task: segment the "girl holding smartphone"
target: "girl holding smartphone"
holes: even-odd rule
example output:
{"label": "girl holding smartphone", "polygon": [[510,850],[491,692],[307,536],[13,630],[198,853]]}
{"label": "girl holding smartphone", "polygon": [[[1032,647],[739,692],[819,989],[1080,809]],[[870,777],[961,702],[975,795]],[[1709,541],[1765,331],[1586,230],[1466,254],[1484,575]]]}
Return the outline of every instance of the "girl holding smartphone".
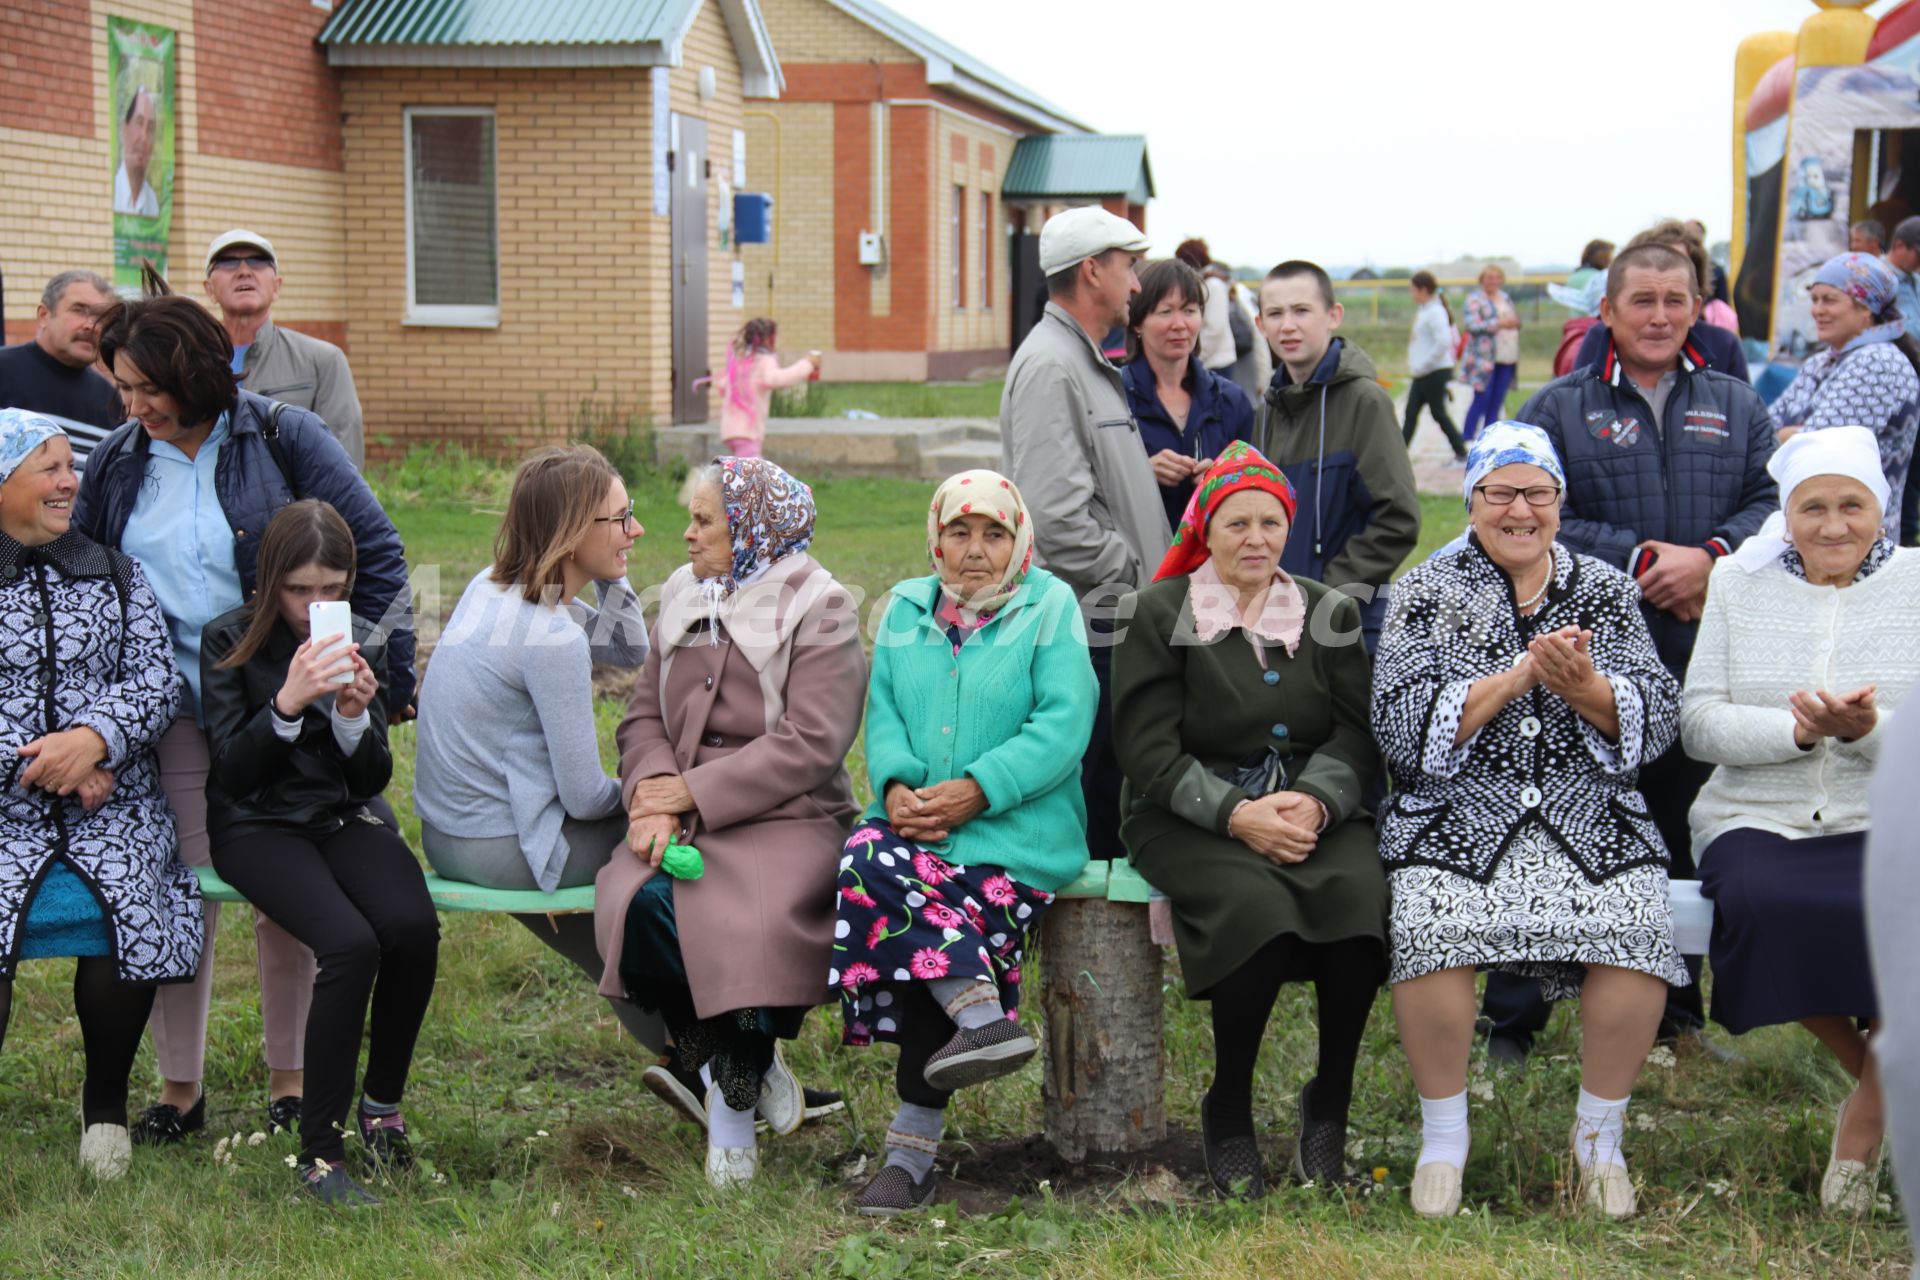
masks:
{"label": "girl holding smartphone", "polygon": [[208,822],[214,868],[265,914],[315,953],[319,965],[307,1022],[307,1085],[300,1122],[302,1187],[324,1203],[352,1207],[376,1202],[344,1169],[344,1130],[364,1025],[372,1008],[368,1062],[354,1127],[371,1165],[405,1168],[412,1158],[399,1103],[434,983],[439,935],[437,917],[417,862],[398,832],[367,809],[391,775],[385,706],[379,695],[387,659],[369,621],[349,615],[350,637],[337,621],[312,626],[350,598],[355,570],[355,539],[342,517],[325,502],[304,499],[279,510],[261,539],[257,590],[251,601],[210,621],[201,642],[202,705],[209,743]]}

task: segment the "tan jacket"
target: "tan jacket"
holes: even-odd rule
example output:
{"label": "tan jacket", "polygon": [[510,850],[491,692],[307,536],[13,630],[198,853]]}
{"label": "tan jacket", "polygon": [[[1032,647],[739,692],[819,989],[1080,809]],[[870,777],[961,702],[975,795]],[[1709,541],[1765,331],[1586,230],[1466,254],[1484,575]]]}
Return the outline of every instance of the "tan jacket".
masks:
{"label": "tan jacket", "polygon": [[[703,1018],[743,1008],[808,1006],[828,1002],[839,859],[856,810],[844,761],[859,729],[868,681],[855,600],[804,552],[779,562],[722,605],[721,644],[710,644],[704,607],[690,570],[682,566],[665,585],[652,647],[617,735],[623,795],[629,798],[638,779],[679,773],[695,800],[689,838],[704,856],[704,875],[674,885],[676,923],[696,1012]],[[595,930],[604,967],[601,995],[625,996],[619,966],[628,907],[652,869],[622,847],[596,878]]]}
{"label": "tan jacket", "polygon": [[241,385],[263,397],[311,411],[321,418],[346,451],[356,469],[364,469],[364,444],[362,412],[346,355],[334,344],[293,330],[280,328],[269,321],[260,329],[245,355]]}

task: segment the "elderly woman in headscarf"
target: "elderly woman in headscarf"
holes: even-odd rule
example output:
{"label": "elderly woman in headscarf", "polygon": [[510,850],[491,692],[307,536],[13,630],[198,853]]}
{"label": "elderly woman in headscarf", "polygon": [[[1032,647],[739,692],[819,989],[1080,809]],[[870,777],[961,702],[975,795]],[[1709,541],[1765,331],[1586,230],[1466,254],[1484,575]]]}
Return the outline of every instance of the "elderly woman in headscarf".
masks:
{"label": "elderly woman in headscarf", "polygon": [[1260,1195],[1265,1185],[1252,1116],[1252,1080],[1263,1032],[1282,983],[1311,980],[1318,998],[1319,1042],[1317,1073],[1301,1090],[1292,1173],[1304,1183],[1343,1177],[1346,1122],[1359,1043],[1385,968],[1386,893],[1371,819],[1360,800],[1379,768],[1367,724],[1368,661],[1355,600],[1278,568],[1297,504],[1285,475],[1254,448],[1236,441],[1201,478],[1153,584],[1135,594],[1135,615],[1114,657],[1115,746],[1126,778],[1122,832],[1135,868],[1170,901],[1176,942],[1190,998],[1210,1001],[1216,1058],[1213,1082],[1200,1107],[1209,1177],[1221,1195]]}
{"label": "elderly woman in headscarf", "polygon": [[1896,305],[1897,277],[1875,254],[1845,253],[1828,260],[1819,270],[1809,290],[1816,335],[1825,348],[1808,358],[1772,408],[1782,442],[1801,432],[1848,425],[1866,426],[1875,435],[1888,494],[1881,513],[1886,536],[1897,543],[1903,496],[1920,421],[1920,338],[1913,330],[1920,318],[1903,316]]}
{"label": "elderly woman in headscarf", "polygon": [[928,511],[927,542],[933,574],[897,583],[876,641],[866,717],[866,760],[875,801],[849,840],[841,864],[831,982],[839,989],[849,1045],[890,1038],[900,1045],[895,1084],[900,1106],[885,1136],[885,1165],[857,1197],[861,1215],[885,1217],[924,1207],[934,1194],[933,1165],[951,1091],[1010,1073],[1037,1053],[1037,1041],[1016,1021],[1025,950],[1056,891],[1076,878],[1087,863],[1086,813],[1077,775],[1096,712],[1097,690],[1076,598],[1066,583],[1032,564],[1031,514],[1011,481],[990,469],[957,474],[938,487]]}
{"label": "elderly woman in headscarf", "polygon": [[1781,493],[1781,509],[1714,572],[1686,684],[1681,726],[1688,754],[1717,766],[1690,812],[1703,894],[1714,901],[1712,1017],[1733,1032],[1798,1021],[1820,1040],[1858,1085],[1840,1106],[1820,1196],[1823,1207],[1856,1213],[1872,1209],[1883,1129],[1882,1100],[1870,1045],[1879,1009],[1867,955],[1863,878],[1869,783],[1895,708],[1905,702],[1920,673],[1920,550],[1896,550],[1881,525],[1891,499],[1879,444],[1864,426],[1842,426],[1790,438],[1768,463]]}
{"label": "elderly woman in headscarf", "polygon": [[132,1161],[126,1108],[129,1077],[158,983],[184,983],[196,973],[203,937],[198,883],[178,855],[174,819],[160,787],[155,745],[173,720],[182,687],[165,620],[138,564],[69,527],[77,482],[69,439],[52,419],[18,409],[0,409],[0,753],[5,759],[5,791],[0,797],[0,1038],[3,1042],[20,961],[48,957],[77,957],[72,990],[86,1060],[81,1096],[80,1164],[97,1179],[119,1178]]}
{"label": "elderly woman in headscarf", "polygon": [[[853,597],[809,553],[816,511],[810,488],[764,459],[723,457],[697,475],[685,537],[689,560],[665,584],[651,648],[618,733],[621,783],[630,821],[626,847],[597,876],[595,927],[606,968],[600,991],[662,1014],[684,1064],[708,1081],[708,1179],[721,1189],[749,1181],[756,1171],[755,1109],[777,1134],[791,1133],[804,1119],[801,1088],[778,1057],[777,1040],[796,1036],[807,1009],[829,1000],[835,873],[856,807],[843,761],[858,732],[867,678]],[[653,875],[671,844],[692,844],[705,866],[696,879]]]}
{"label": "elderly woman in headscarf", "polygon": [[1599,560],[1570,552],[1555,541],[1566,477],[1546,434],[1534,426],[1503,421],[1488,428],[1471,450],[1464,485],[1470,531],[1398,581],[1374,676],[1372,728],[1393,776],[1394,791],[1381,819],[1380,853],[1390,882],[1393,1002],[1402,1040],[1420,1096],[1424,1138],[1412,1187],[1413,1208],[1426,1217],[1456,1213],[1469,1146],[1466,1077],[1475,1021],[1474,972],[1491,967],[1538,979],[1548,999],[1580,997],[1583,1037],[1582,1079],[1572,1140],[1587,1205],[1615,1218],[1633,1213],[1636,1197],[1619,1147],[1631,1089],[1655,1036],[1668,983],[1689,981],[1671,932],[1666,849],[1635,784],[1638,769],[1670,746],[1678,730],[1679,688],[1654,649],[1630,578]]}

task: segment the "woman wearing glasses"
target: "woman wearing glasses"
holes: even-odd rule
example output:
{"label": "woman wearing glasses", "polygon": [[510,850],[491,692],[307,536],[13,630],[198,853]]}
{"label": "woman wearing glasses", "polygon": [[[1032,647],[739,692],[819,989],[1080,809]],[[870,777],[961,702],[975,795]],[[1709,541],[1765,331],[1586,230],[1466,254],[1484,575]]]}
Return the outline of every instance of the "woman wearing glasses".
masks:
{"label": "woman wearing glasses", "polygon": [[1667,896],[1667,852],[1635,785],[1638,767],[1662,754],[1677,735],[1680,690],[1653,648],[1632,582],[1619,570],[1555,544],[1565,473],[1544,431],[1502,421],[1489,427],[1471,446],[1465,485],[1470,531],[1395,583],[1392,613],[1376,658],[1372,721],[1395,786],[1380,823],[1380,853],[1390,879],[1391,986],[1401,1037],[1421,1099],[1423,1143],[1412,1186],[1413,1208],[1426,1217],[1456,1213],[1469,1146],[1466,1081],[1476,1010],[1474,972],[1486,966],[1538,979],[1547,998],[1580,998],[1582,1023],[1582,1078],[1572,1139],[1585,1204],[1615,1218],[1633,1213],[1636,1199],[1620,1148],[1630,1091],[1656,1034],[1668,984],[1689,980],[1675,945]]}

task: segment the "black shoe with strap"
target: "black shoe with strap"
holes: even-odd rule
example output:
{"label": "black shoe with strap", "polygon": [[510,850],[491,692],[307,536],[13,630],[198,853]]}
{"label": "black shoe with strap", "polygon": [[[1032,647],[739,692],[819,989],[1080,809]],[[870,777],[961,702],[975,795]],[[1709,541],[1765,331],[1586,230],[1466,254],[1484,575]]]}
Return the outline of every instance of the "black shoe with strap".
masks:
{"label": "black shoe with strap", "polygon": [[1224,1198],[1258,1199],[1266,1194],[1264,1173],[1256,1138],[1251,1131],[1243,1134],[1217,1134],[1212,1118],[1211,1092],[1201,1102],[1203,1154],[1209,1178],[1216,1192]]}
{"label": "black shoe with strap", "polygon": [[937,1181],[931,1170],[923,1182],[915,1183],[907,1169],[897,1165],[886,1165],[863,1189],[856,1201],[857,1212],[860,1216],[887,1218],[922,1209],[932,1200]]}
{"label": "black shoe with strap", "polygon": [[291,1133],[296,1132],[303,1107],[303,1098],[298,1095],[286,1095],[270,1100],[266,1108],[267,1133],[271,1135],[286,1132]]}
{"label": "black shoe with strap", "polygon": [[144,1145],[171,1145],[181,1143],[188,1134],[204,1130],[206,1122],[206,1096],[203,1090],[192,1106],[184,1112],[171,1104],[156,1103],[142,1110],[129,1127],[133,1143]]}

